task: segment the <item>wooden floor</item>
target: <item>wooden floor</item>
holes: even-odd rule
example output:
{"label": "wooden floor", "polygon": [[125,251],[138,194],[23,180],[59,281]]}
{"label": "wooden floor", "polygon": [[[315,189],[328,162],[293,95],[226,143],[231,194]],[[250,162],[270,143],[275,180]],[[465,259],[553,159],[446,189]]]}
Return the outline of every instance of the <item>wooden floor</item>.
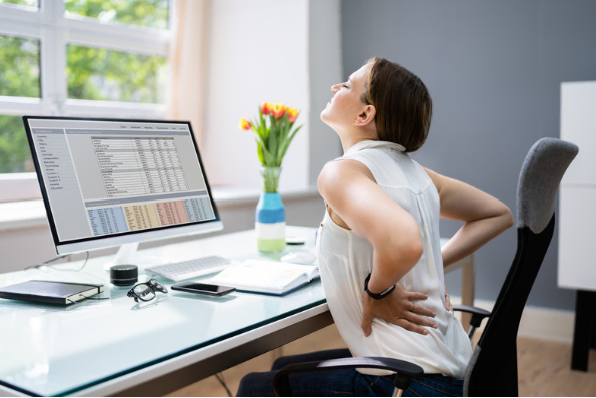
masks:
{"label": "wooden floor", "polygon": [[[590,369],[587,373],[570,370],[571,350],[571,344],[544,341],[526,338],[518,338],[518,356],[519,390],[520,396],[596,396],[596,350],[592,350],[590,354]],[[334,324],[320,331],[293,342],[283,347],[284,356],[326,349],[341,348],[346,347]],[[247,373],[255,371],[268,371],[276,353],[271,352],[255,358],[223,372],[224,378],[231,392],[235,395],[241,378]],[[188,386],[173,393],[168,396],[219,396],[224,397],[228,394],[215,377],[211,377]]]}

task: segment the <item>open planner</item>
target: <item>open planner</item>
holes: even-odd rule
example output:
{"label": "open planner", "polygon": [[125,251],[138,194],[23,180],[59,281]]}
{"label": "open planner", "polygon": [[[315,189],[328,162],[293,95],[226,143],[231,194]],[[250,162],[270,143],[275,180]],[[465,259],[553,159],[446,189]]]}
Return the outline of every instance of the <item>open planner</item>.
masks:
{"label": "open planner", "polygon": [[246,260],[242,264],[230,266],[214,277],[209,280],[209,283],[234,287],[238,290],[277,295],[283,295],[299,287],[309,283],[320,276],[318,266],[293,264],[273,261],[257,260]]}

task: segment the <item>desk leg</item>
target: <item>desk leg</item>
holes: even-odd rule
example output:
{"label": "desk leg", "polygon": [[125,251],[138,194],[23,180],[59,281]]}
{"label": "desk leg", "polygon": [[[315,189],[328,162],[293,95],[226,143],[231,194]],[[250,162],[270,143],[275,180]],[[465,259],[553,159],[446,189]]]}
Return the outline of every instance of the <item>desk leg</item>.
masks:
{"label": "desk leg", "polygon": [[[596,303],[594,309],[592,313],[592,324],[591,343],[590,348],[594,349],[595,347],[596,349]],[[593,300],[595,300],[596,302],[596,293],[592,292],[593,294]]]}
{"label": "desk leg", "polygon": [[587,372],[588,368],[589,349],[593,345],[594,321],[596,310],[596,293],[591,291],[587,291],[577,290],[574,331],[571,369]]}
{"label": "desk leg", "polygon": [[271,352],[271,365],[277,359],[283,356],[283,347],[284,346],[273,349]]}
{"label": "desk leg", "polygon": [[[462,267],[462,304],[472,306],[474,305],[475,286],[475,253],[471,254],[471,259],[469,263]],[[462,325],[467,332],[470,326],[471,314],[463,313],[461,315]]]}

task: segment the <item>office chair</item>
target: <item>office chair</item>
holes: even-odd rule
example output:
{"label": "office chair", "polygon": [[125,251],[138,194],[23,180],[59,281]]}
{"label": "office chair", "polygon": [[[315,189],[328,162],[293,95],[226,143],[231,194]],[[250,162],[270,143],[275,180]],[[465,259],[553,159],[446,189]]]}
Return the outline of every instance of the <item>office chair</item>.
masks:
{"label": "office chair", "polygon": [[[523,164],[518,181],[517,192],[518,237],[515,257],[495,304],[492,313],[470,306],[454,306],[454,310],[472,313],[470,339],[484,317],[490,317],[471,358],[465,373],[463,392],[464,396],[518,396],[518,384],[516,339],[522,312],[553,235],[555,220],[554,214],[556,193],[560,182],[567,168],[578,152],[578,146],[556,138],[543,138],[536,142],[529,151]],[[291,364],[278,371],[273,380],[273,388],[277,396],[290,396],[288,376],[293,373],[297,373],[350,368],[374,368],[396,372],[394,396],[400,396],[408,387],[411,379],[423,374],[422,368],[409,362],[395,359],[378,357],[354,358],[349,357],[337,359]]]}

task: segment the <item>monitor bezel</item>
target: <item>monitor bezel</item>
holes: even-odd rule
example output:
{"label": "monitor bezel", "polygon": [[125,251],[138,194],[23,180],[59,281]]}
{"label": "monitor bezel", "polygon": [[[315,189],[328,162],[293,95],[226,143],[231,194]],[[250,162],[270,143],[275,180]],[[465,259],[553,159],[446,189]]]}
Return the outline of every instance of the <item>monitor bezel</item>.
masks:
{"label": "monitor bezel", "polygon": [[[117,246],[130,243],[171,238],[188,235],[218,231],[224,229],[220,217],[203,164],[199,149],[190,121],[159,120],[151,119],[131,119],[109,118],[79,117],[51,116],[35,116],[25,115],[23,120],[42,196],[47,215],[48,222],[57,254],[66,254]],[[57,231],[47,192],[29,123],[31,119],[112,122],[148,123],[167,124],[186,124],[189,130],[214,213],[215,218],[211,220],[197,221],[192,223],[164,226],[147,230],[121,232],[116,234],[104,235],[65,241],[60,241]]]}

